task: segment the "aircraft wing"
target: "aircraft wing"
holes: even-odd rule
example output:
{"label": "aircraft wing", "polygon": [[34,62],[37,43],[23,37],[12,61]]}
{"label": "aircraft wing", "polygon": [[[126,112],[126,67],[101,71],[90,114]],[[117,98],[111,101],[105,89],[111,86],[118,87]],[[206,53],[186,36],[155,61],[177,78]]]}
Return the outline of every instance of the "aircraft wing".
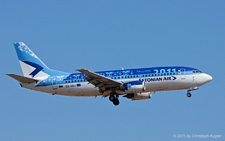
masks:
{"label": "aircraft wing", "polygon": [[122,83],[106,77],[102,75],[92,72],[86,69],[79,69],[76,71],[78,71],[86,75],[86,78],[85,78],[88,82],[101,89],[102,93],[103,92],[110,89],[114,89],[120,86]]}

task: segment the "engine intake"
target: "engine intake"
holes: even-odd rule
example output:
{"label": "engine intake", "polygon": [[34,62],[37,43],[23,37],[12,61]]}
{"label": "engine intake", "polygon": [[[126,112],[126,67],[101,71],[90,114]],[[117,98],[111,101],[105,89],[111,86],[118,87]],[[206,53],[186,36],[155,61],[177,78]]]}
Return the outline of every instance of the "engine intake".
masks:
{"label": "engine intake", "polygon": [[144,81],[139,80],[135,81],[127,82],[120,86],[120,90],[124,91],[128,93],[139,93],[145,91],[145,85]]}

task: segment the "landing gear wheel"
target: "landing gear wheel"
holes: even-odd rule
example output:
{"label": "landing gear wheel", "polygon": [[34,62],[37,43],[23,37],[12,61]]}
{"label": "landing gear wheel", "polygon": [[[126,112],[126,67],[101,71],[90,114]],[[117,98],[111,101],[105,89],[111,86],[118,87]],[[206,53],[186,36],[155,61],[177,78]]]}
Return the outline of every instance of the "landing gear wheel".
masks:
{"label": "landing gear wheel", "polygon": [[114,95],[110,95],[109,98],[109,99],[112,103],[116,98]]}
{"label": "landing gear wheel", "polygon": [[112,94],[109,96],[109,100],[116,106],[120,104],[118,103],[120,103],[118,97],[119,99],[119,95]]}
{"label": "landing gear wheel", "polygon": [[187,97],[191,97],[191,93],[189,91],[187,94]]}
{"label": "landing gear wheel", "polygon": [[116,97],[113,101],[113,103],[115,106],[119,105],[119,101]]}

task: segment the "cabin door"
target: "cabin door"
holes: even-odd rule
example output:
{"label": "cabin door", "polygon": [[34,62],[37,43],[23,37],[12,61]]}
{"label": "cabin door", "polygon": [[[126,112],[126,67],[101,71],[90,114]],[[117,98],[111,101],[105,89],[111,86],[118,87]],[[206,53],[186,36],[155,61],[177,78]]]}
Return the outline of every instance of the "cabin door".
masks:
{"label": "cabin door", "polygon": [[182,80],[186,79],[186,74],[185,69],[180,69],[180,76]]}
{"label": "cabin door", "polygon": [[54,79],[53,78],[52,85],[53,90],[57,90],[58,86],[57,85],[57,81]]}

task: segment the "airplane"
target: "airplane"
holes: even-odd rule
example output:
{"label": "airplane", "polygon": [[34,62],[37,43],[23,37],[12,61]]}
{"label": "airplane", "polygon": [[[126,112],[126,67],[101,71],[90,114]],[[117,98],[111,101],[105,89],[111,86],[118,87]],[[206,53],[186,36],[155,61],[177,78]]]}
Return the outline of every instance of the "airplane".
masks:
{"label": "airplane", "polygon": [[207,83],[212,80],[212,76],[203,72],[198,69],[189,67],[181,66],[175,66],[155,67],[143,68],[127,69],[104,71],[100,71],[94,72],[87,69],[77,69],[78,73],[71,73],[54,70],[47,67],[28,47],[25,43],[21,42],[15,42],[14,45],[19,61],[23,74],[23,76],[15,74],[6,74],[19,82],[21,87],[33,90],[49,93],[53,95],[76,96],[96,96],[108,97],[111,102],[116,106],[120,104],[119,97],[120,96],[133,100],[140,100],[149,99],[152,97],[152,93],[159,91],[180,90],[187,89],[187,97],[192,97],[190,92],[196,90],[201,86]]}

